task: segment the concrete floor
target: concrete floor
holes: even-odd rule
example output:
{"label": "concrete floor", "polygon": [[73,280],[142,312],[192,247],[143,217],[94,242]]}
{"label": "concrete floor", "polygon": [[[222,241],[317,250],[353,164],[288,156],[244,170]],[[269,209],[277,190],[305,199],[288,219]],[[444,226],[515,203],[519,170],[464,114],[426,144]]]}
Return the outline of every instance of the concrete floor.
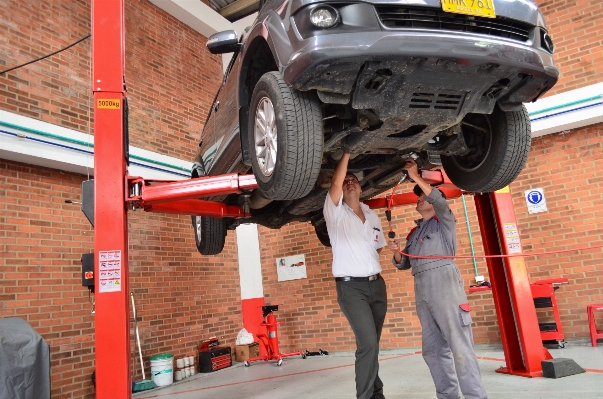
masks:
{"label": "concrete floor", "polygon": [[[245,368],[242,363],[235,363],[231,367],[211,373],[194,375],[171,385],[135,394],[133,398],[197,399],[201,398],[230,399],[248,398],[259,399],[324,399],[355,398],[354,367],[354,353],[339,353],[326,356],[309,357],[303,361],[300,357],[286,358],[279,368],[275,362],[256,362]],[[490,399],[603,399],[603,346],[592,348],[589,342],[570,342],[564,349],[548,348],[554,358],[571,358],[588,372],[558,379],[544,378],[527,378],[497,373],[495,370],[505,365],[502,348],[489,346],[478,346],[475,351],[480,359],[482,378]],[[435,398],[435,389],[427,367],[417,349],[382,351],[380,358],[380,376],[384,383],[384,393],[387,399],[420,399]]]}

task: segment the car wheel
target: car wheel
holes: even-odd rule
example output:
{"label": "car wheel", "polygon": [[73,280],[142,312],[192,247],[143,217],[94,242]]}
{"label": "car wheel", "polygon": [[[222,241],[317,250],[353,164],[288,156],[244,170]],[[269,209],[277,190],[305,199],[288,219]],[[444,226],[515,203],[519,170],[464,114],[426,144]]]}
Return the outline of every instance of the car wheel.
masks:
{"label": "car wheel", "polygon": [[327,247],[331,247],[330,238],[326,227],[326,223],[322,223],[313,227],[315,227],[315,232],[317,237],[321,243],[322,244]]}
{"label": "car wheel", "polygon": [[203,255],[215,255],[221,253],[224,247],[226,234],[227,234],[226,227],[224,219],[202,216],[192,216],[192,222],[194,229],[196,245],[199,253]]}
{"label": "car wheel", "polygon": [[320,171],[322,156],[323,135],[322,118],[319,102],[315,92],[301,92],[287,86],[278,72],[268,72],[261,77],[254,89],[250,106],[251,114],[249,119],[248,138],[252,155],[252,164],[258,187],[266,198],[274,200],[288,200],[300,198],[308,194],[313,187]]}
{"label": "car wheel", "polygon": [[498,190],[510,184],[519,175],[525,164],[531,147],[531,127],[529,117],[524,105],[520,111],[502,111],[497,105],[492,114],[470,114],[462,121],[462,133],[469,150],[468,154],[460,156],[441,156],[442,165],[449,178],[458,187],[469,192],[490,192]]}

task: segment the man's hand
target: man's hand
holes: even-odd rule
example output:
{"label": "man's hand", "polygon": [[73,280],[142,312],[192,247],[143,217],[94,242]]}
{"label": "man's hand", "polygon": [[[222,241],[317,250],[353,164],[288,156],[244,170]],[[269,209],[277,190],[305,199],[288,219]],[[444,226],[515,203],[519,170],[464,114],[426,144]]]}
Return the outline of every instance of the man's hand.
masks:
{"label": "man's hand", "polygon": [[418,167],[418,166],[414,160],[411,159],[407,159],[402,169],[407,171],[409,178],[416,182],[418,177],[419,179],[420,177],[420,173]]}
{"label": "man's hand", "polygon": [[402,257],[399,251],[399,241],[391,238],[388,241],[388,247],[394,254],[395,261],[398,263],[402,261]]}
{"label": "man's hand", "polygon": [[344,153],[341,158],[334,172],[331,183],[329,194],[334,204],[337,205],[342,194],[343,190],[343,183],[346,175],[348,163],[350,158],[350,153]]}
{"label": "man's hand", "polygon": [[351,154],[351,147],[348,141],[344,138],[342,141],[342,147],[341,147],[344,153]]}
{"label": "man's hand", "polygon": [[422,178],[417,165],[415,161],[411,159],[408,159],[402,169],[407,171],[408,175],[421,189],[425,195],[425,196],[429,196],[432,190],[432,186]]}

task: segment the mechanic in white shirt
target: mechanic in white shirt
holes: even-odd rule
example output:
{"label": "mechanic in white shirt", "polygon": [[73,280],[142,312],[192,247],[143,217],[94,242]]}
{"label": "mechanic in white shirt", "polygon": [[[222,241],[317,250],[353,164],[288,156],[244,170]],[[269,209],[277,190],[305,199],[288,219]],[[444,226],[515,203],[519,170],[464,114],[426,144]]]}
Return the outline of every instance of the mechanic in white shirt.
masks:
{"label": "mechanic in white shirt", "polygon": [[346,317],[355,335],[357,345],[355,366],[357,399],[386,399],[383,395],[383,384],[378,375],[378,364],[379,342],[387,309],[387,296],[385,283],[380,274],[379,254],[386,244],[380,219],[374,211],[359,201],[362,189],[355,175],[346,171],[350,157],[350,153],[344,153],[334,173],[329,192],[326,197],[323,211],[332,248],[333,256],[332,270],[336,281],[336,287],[339,306]]}

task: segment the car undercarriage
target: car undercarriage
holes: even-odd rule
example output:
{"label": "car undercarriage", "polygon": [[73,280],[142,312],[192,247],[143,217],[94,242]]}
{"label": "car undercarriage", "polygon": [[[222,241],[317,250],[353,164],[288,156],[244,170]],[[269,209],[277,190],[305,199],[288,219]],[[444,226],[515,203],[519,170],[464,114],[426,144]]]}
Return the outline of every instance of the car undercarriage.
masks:
{"label": "car undercarriage", "polygon": [[[553,46],[537,8],[525,3],[500,4],[495,18],[459,14],[442,9],[441,3],[429,0],[425,6],[395,6],[379,0],[349,4],[341,2],[325,4],[293,3],[287,8],[288,0],[281,0],[271,5],[276,12],[261,11],[254,25],[238,40],[233,31],[218,33],[207,45],[214,54],[236,52],[202,134],[214,141],[202,143],[195,163],[205,164],[195,176],[211,175],[229,172],[254,173],[258,186],[254,192],[214,199],[246,207],[252,214],[246,221],[277,229],[292,221],[311,221],[321,242],[328,245],[322,210],[333,172],[345,149],[352,154],[348,167],[359,179],[362,189],[361,201],[390,190],[403,176],[401,167],[411,155],[422,169],[442,168],[457,187],[470,192],[486,192],[498,190],[510,184],[521,172],[529,154],[531,140],[530,121],[523,103],[535,101],[556,83],[559,73],[552,60]],[[318,11],[331,14],[334,25],[327,29],[313,26],[310,18]],[[241,221],[227,219],[222,228],[234,229]],[[265,28],[272,41],[264,40]]]}

